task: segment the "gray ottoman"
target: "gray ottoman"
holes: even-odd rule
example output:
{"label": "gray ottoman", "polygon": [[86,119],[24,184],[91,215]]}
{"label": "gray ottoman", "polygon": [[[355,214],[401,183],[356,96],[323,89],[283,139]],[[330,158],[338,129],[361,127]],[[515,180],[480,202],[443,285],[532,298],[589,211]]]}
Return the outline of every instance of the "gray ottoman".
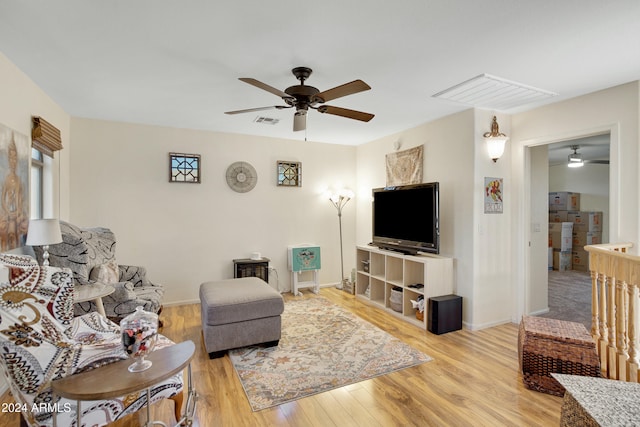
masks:
{"label": "gray ottoman", "polygon": [[201,315],[205,348],[211,358],[221,357],[230,349],[264,343],[270,346],[277,345],[281,336],[281,315],[284,309],[284,304],[282,296],[263,280],[253,277],[242,278],[202,283],[200,287]]}

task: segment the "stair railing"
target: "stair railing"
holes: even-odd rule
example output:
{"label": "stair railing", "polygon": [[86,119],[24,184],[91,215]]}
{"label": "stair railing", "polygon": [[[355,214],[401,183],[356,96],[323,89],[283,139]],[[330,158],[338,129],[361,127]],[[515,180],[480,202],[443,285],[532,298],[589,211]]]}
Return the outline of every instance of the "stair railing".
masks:
{"label": "stair railing", "polygon": [[589,266],[592,282],[592,324],[591,333],[595,340],[600,358],[603,374],[612,379],[634,382],[640,382],[639,366],[640,362],[639,347],[640,327],[639,323],[640,311],[640,257],[626,253],[627,249],[633,247],[632,243],[585,245],[585,250],[589,252]]}

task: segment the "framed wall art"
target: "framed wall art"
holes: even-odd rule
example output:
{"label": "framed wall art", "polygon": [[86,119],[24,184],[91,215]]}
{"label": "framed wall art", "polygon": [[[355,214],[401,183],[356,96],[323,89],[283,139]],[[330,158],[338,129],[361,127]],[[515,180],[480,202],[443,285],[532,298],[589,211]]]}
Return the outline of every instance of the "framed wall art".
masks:
{"label": "framed wall art", "polygon": [[484,214],[503,214],[503,178],[484,177]]}
{"label": "framed wall art", "polygon": [[0,251],[5,251],[16,248],[25,244],[30,216],[29,164],[31,156],[30,141],[28,137],[4,125],[0,124]]}
{"label": "framed wall art", "polygon": [[419,146],[393,153],[387,154],[385,159],[386,167],[386,186],[392,186],[414,184],[422,183],[423,177],[423,146]]}
{"label": "framed wall art", "polygon": [[277,186],[294,187],[301,187],[302,175],[302,169],[301,162],[289,161],[277,161]]}
{"label": "framed wall art", "polygon": [[176,183],[201,183],[201,156],[197,154],[173,153],[169,153],[169,182]]}

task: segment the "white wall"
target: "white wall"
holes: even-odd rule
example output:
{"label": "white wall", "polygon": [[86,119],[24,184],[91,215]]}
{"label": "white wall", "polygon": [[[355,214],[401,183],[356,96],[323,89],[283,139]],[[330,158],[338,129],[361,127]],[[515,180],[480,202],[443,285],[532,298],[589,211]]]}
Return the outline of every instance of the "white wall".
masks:
{"label": "white wall", "polygon": [[[72,123],[74,147],[71,160],[71,221],[80,226],[104,226],[113,230],[117,239],[117,257],[120,264],[146,265],[151,279],[166,284],[165,304],[197,301],[199,285],[203,282],[233,277],[233,259],[246,258],[256,250],[269,259],[276,270],[280,290],[290,289],[290,274],[287,269],[287,245],[313,243],[321,246],[322,268],[320,274],[320,284],[334,284],[340,282],[339,233],[337,211],[322,194],[328,187],[341,186],[355,188],[355,147],[131,124],[74,118]],[[168,183],[168,152],[196,153],[202,156],[202,184]],[[225,176],[226,168],[235,161],[245,161],[253,165],[259,175],[256,187],[248,193],[236,193],[227,186]],[[302,188],[285,188],[276,186],[276,160],[302,161]],[[352,203],[343,210],[343,226],[346,275],[355,264],[355,207]],[[272,274],[269,281],[276,288],[276,277]]]}
{"label": "white wall", "polygon": [[529,288],[526,294],[526,314],[539,314],[548,312],[548,278],[549,252],[548,225],[549,211],[548,207],[549,179],[549,169],[548,148],[545,144],[529,148],[529,167],[525,168],[526,173],[529,177],[529,201],[531,220],[531,224],[529,232],[530,245],[528,246],[529,262],[529,269],[531,277],[531,282],[536,284],[535,288]]}
{"label": "white wall", "polygon": [[549,167],[549,192],[562,191],[580,192],[580,211],[599,211],[603,212],[603,222],[602,243],[609,243],[609,219],[610,215],[609,206],[609,199],[610,181],[609,177],[610,169],[609,165],[586,163],[582,168],[569,168],[564,164]]}

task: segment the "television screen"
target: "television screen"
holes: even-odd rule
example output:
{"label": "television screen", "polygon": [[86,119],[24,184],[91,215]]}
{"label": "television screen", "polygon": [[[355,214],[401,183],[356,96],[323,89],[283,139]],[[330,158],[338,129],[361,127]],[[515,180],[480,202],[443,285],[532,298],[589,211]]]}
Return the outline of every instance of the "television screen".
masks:
{"label": "television screen", "polygon": [[373,243],[380,247],[410,253],[424,252],[439,253],[439,182],[373,189],[373,215],[372,219],[373,229]]}

